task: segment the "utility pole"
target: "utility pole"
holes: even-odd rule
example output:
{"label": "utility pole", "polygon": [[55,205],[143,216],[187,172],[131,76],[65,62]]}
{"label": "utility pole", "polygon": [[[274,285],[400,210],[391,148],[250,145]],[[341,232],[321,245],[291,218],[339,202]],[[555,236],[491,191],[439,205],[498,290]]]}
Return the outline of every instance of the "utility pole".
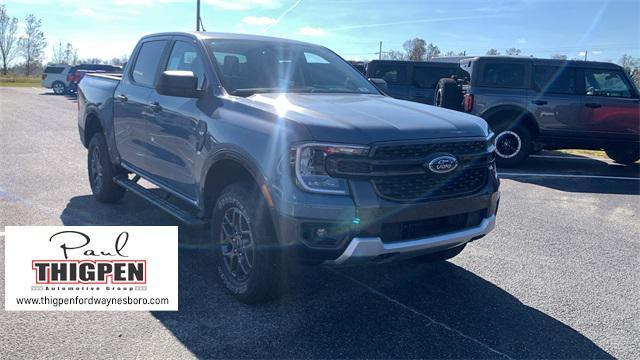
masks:
{"label": "utility pole", "polygon": [[200,31],[200,0],[197,0],[197,6],[196,27],[196,31]]}
{"label": "utility pole", "polygon": [[382,60],[382,41],[380,41],[379,44],[379,60]]}
{"label": "utility pole", "polygon": [[584,61],[587,61],[587,58],[588,52],[589,51],[585,50],[584,59]]}

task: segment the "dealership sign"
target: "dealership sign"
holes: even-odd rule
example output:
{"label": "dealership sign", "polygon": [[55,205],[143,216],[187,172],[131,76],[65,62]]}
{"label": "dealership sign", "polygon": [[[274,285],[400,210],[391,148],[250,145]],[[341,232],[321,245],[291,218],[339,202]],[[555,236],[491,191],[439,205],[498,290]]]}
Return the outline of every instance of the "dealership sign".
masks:
{"label": "dealership sign", "polygon": [[97,226],[75,227],[54,226],[46,227],[5,227],[5,310],[178,310],[178,227],[152,226]]}

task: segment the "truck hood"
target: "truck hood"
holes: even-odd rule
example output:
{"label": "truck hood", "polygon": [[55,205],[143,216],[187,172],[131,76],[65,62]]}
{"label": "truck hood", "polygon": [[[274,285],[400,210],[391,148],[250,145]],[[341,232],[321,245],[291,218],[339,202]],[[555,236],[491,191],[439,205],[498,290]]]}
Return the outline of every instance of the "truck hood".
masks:
{"label": "truck hood", "polygon": [[476,116],[433,106],[401,100],[379,95],[357,94],[277,94],[257,94],[245,99],[254,106],[273,113],[280,117],[300,124],[307,128],[314,140],[341,143],[357,143],[364,144],[382,141],[467,137],[485,137],[488,133],[488,126],[484,120]]}

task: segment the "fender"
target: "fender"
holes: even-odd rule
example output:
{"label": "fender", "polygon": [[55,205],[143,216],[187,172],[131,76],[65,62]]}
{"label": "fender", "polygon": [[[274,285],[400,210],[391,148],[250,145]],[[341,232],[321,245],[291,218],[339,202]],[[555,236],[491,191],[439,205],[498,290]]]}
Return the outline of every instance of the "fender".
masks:
{"label": "fender", "polygon": [[499,105],[490,108],[478,115],[487,121],[495,114],[499,112],[506,111],[511,111],[523,114],[524,116],[529,118],[532,120],[530,126],[531,124],[534,128],[533,130],[537,133],[539,133],[540,128],[534,115],[528,110],[519,105],[507,104]]}
{"label": "fender", "polygon": [[100,115],[100,109],[93,104],[87,104],[83,124],[81,124],[81,132],[82,142],[85,147],[88,148],[90,140],[87,135],[91,132],[96,131],[96,129],[91,129],[90,121],[96,121],[89,118],[97,119],[98,125],[101,128],[106,140],[109,153],[111,159],[114,164],[119,164],[120,160],[120,157],[116,147],[115,136],[113,126],[113,122],[105,121],[103,116]]}
{"label": "fender", "polygon": [[206,188],[206,181],[212,168],[219,162],[223,160],[232,160],[243,166],[252,177],[258,186],[261,186],[268,183],[267,178],[255,159],[243,149],[236,145],[228,144],[224,144],[213,150],[204,162],[200,176],[199,187],[199,201],[198,201],[200,209],[203,213],[207,211],[206,206],[206,200],[204,196]]}

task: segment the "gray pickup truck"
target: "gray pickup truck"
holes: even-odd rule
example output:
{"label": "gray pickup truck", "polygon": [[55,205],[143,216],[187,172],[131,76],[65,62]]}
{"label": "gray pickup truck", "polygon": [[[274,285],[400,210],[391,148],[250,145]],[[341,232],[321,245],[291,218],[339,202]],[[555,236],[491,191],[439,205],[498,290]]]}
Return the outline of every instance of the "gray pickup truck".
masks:
{"label": "gray pickup truck", "polygon": [[[267,37],[212,33],[160,33],[141,38],[122,74],[89,74],[80,82],[78,91],[80,139],[88,151],[88,174],[94,196],[101,202],[117,202],[127,191],[142,197],[189,225],[210,228],[209,242],[216,245],[217,271],[226,287],[242,302],[264,301],[276,295],[284,264],[293,259],[309,264],[334,264],[375,263],[410,258],[426,261],[446,260],[458,254],[468,242],[481,238],[493,229],[499,200],[499,183],[494,163],[493,135],[484,120],[473,115],[385,97],[370,81],[332,51],[316,45]],[[137,183],[141,178],[158,187],[154,189]]]}

